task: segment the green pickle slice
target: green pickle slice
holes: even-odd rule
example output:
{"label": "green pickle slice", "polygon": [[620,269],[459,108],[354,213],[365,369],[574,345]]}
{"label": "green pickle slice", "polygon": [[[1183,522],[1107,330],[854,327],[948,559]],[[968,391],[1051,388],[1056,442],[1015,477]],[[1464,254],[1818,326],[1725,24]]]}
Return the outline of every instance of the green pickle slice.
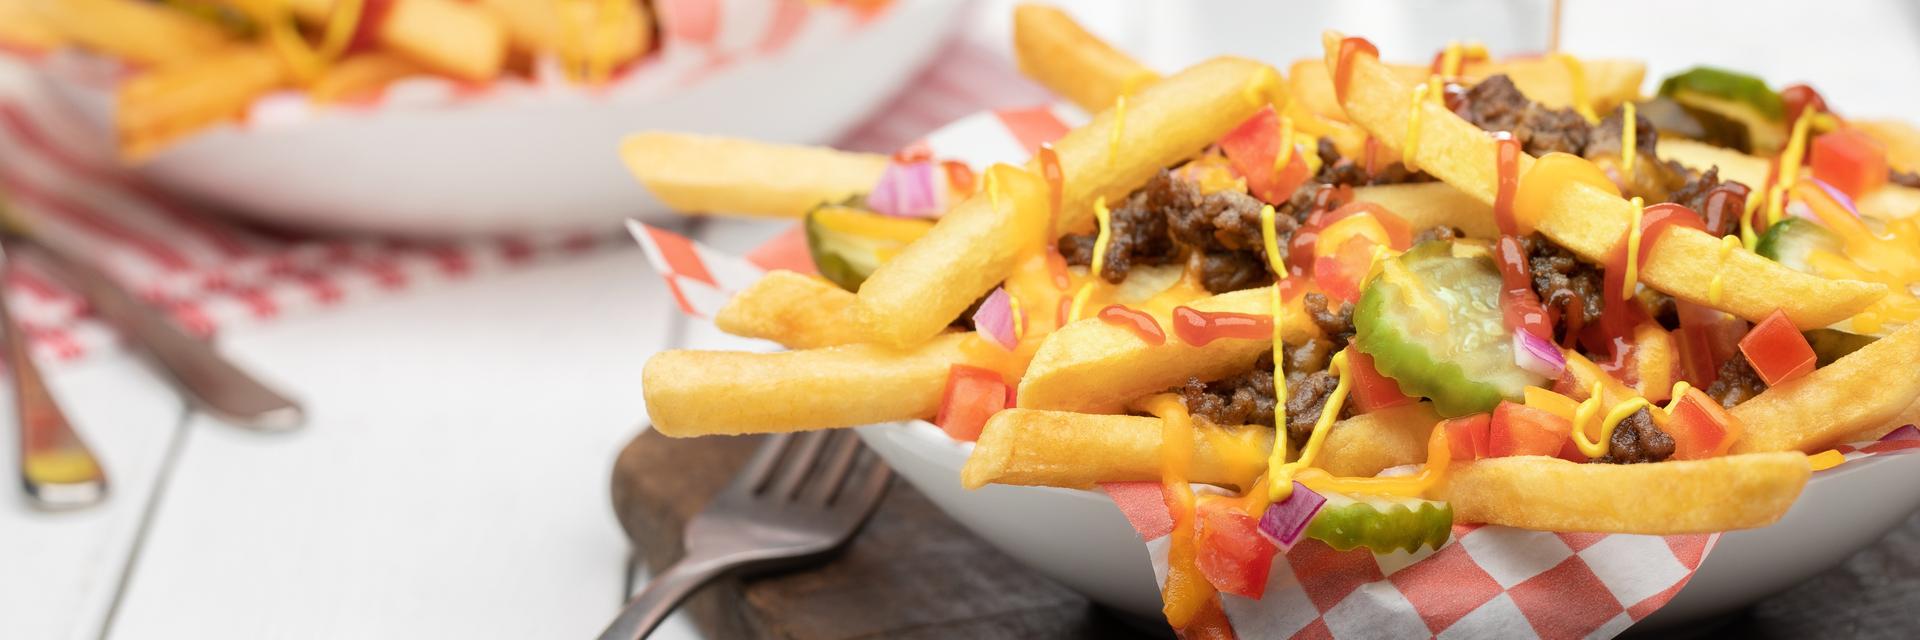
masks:
{"label": "green pickle slice", "polygon": [[[1421,244],[1393,260],[1405,269],[1385,269],[1368,284],[1354,313],[1355,347],[1372,357],[1377,371],[1395,381],[1406,395],[1430,398],[1441,416],[1452,417],[1490,411],[1503,399],[1519,400],[1526,386],[1543,384],[1545,379],[1516,365],[1511,337],[1498,302],[1503,283],[1492,261],[1484,255],[1457,255],[1451,242],[1438,241]],[[1429,319],[1433,312],[1424,306],[1437,305],[1445,325],[1436,327]]]}
{"label": "green pickle slice", "polygon": [[1448,503],[1414,498],[1354,497],[1336,493],[1325,493],[1327,503],[1309,524],[1305,534],[1343,552],[1364,546],[1378,555],[1398,550],[1414,552],[1424,546],[1437,549],[1450,539],[1454,512]]}

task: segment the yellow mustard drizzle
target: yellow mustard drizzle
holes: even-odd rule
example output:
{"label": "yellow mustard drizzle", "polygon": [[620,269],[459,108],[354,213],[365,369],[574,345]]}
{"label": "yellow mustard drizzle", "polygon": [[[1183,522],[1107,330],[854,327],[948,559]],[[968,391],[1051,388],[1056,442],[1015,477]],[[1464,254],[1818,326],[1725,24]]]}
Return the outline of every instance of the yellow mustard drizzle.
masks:
{"label": "yellow mustard drizzle", "polygon": [[1098,226],[1093,253],[1089,267],[1091,277],[1087,283],[1083,284],[1075,294],[1069,310],[1069,321],[1076,321],[1084,317],[1085,307],[1092,294],[1093,289],[1100,280],[1107,249],[1111,236],[1111,215],[1103,196],[1096,199],[1094,206],[1094,213]]}
{"label": "yellow mustard drizzle", "polygon": [[1802,117],[1795,121],[1789,140],[1778,159],[1776,180],[1768,191],[1768,225],[1778,223],[1784,214],[1786,190],[1798,181],[1801,164],[1805,156],[1812,118]]}
{"label": "yellow mustard drizzle", "polygon": [[1118,146],[1123,135],[1127,111],[1128,95],[1123,93],[1115,99],[1115,118],[1113,127],[1109,134],[1108,160],[1110,164],[1116,161]]}
{"label": "yellow mustard drizzle", "polygon": [[[1325,437],[1343,406],[1350,390],[1351,376],[1347,363],[1347,350],[1334,354],[1328,369],[1338,375],[1338,382],[1326,401],[1311,433],[1297,460],[1277,466],[1269,466],[1267,487],[1269,499],[1277,502],[1285,499],[1291,495],[1294,475],[1301,469],[1312,466],[1320,450],[1324,445]],[[1280,428],[1276,435],[1276,448],[1281,448],[1286,438],[1283,419],[1277,419]],[[1276,416],[1285,414],[1285,406],[1276,406]]]}
{"label": "yellow mustard drizzle", "polygon": [[1415,84],[1409,106],[1408,122],[1405,140],[1402,146],[1402,163],[1408,171],[1417,171],[1415,159],[1420,139],[1420,125],[1423,103],[1430,90],[1429,84]]}
{"label": "yellow mustard drizzle", "polygon": [[1012,318],[1014,337],[1016,343],[1023,339],[1026,332],[1026,320],[1019,297],[1008,291],[1009,312]]}
{"label": "yellow mustard drizzle", "polygon": [[1581,116],[1591,124],[1599,123],[1599,119],[1588,99],[1588,89],[1583,65],[1579,59],[1569,54],[1557,52],[1550,55],[1567,69],[1571,86],[1572,98],[1572,108]]}
{"label": "yellow mustard drizzle", "polygon": [[1740,223],[1740,236],[1744,247],[1750,251],[1757,249],[1758,236],[1753,224],[1753,216],[1765,198],[1763,194],[1762,197],[1752,197],[1745,202]]}
{"label": "yellow mustard drizzle", "polygon": [[1269,266],[1276,274],[1276,283],[1269,288],[1269,302],[1272,320],[1271,344],[1276,401],[1274,414],[1276,435],[1267,466],[1269,470],[1280,468],[1284,463],[1288,447],[1286,433],[1286,407],[1289,393],[1285,379],[1284,366],[1283,322],[1285,313],[1279,283],[1288,273],[1280,257],[1275,220],[1276,212],[1270,204],[1261,209],[1260,218],[1263,244],[1266,251]]}
{"label": "yellow mustard drizzle", "polygon": [[1631,299],[1637,283],[1637,265],[1642,235],[1641,225],[1644,212],[1644,203],[1641,197],[1635,196],[1630,201],[1632,211],[1628,236],[1626,263],[1624,267],[1623,289],[1620,293],[1620,300],[1626,300]]}
{"label": "yellow mustard drizzle", "polygon": [[1633,176],[1637,151],[1637,121],[1635,104],[1629,101],[1622,105],[1623,113],[1622,170],[1624,175],[1630,183]]}
{"label": "yellow mustard drizzle", "polygon": [[1723,298],[1723,274],[1726,261],[1730,258],[1731,252],[1735,247],[1741,246],[1741,239],[1732,235],[1722,236],[1718,252],[1718,261],[1721,266],[1712,277],[1709,283],[1708,294],[1709,302],[1714,305],[1719,305]]}
{"label": "yellow mustard drizzle", "polygon": [[1442,53],[1441,75],[1447,78],[1456,78],[1460,76],[1464,60],[1468,55],[1483,59],[1488,58],[1488,52],[1484,44],[1477,41],[1469,41],[1464,45],[1459,41],[1449,41]]}
{"label": "yellow mustard drizzle", "polygon": [[1664,426],[1665,420],[1691,387],[1686,380],[1674,382],[1667,408],[1658,407],[1644,397],[1636,396],[1615,404],[1609,409],[1600,423],[1601,430],[1597,441],[1588,438],[1589,427],[1605,403],[1603,382],[1594,382],[1589,398],[1581,402],[1576,410],[1572,433],[1574,443],[1581,453],[1591,458],[1601,457],[1609,453],[1612,434],[1620,423],[1642,408],[1648,409],[1657,426]]}

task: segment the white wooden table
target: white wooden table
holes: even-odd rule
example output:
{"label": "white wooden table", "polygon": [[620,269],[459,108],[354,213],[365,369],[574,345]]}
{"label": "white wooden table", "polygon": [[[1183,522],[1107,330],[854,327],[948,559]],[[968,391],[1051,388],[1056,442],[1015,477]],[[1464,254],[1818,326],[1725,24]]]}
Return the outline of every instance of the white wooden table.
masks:
{"label": "white wooden table", "polygon": [[[10,490],[0,497],[0,638],[585,638],[596,634],[621,601],[628,546],[610,511],[607,488],[612,460],[645,417],[638,382],[646,356],[671,344],[743,346],[699,323],[683,323],[638,252],[628,249],[336,310],[222,336],[223,351],[306,401],[311,422],[298,434],[266,435],[238,431],[188,413],[170,389],[129,355],[111,354],[50,372],[50,383],[113,474],[113,499],[100,509],[64,514],[33,513]],[[1741,7],[1745,17],[1796,25],[1796,33],[1712,27],[1710,21],[1729,6],[1639,1],[1613,4],[1569,2],[1567,47],[1588,54],[1652,57],[1655,76],[1700,61],[1763,71],[1772,82],[1814,79],[1836,105],[1863,113],[1913,116],[1920,85],[1887,80],[1920,77],[1920,7],[1909,0],[1811,5],[1772,0]],[[1318,18],[1295,21],[1263,8],[1258,19],[1218,20],[1238,8],[1218,7],[1210,20],[1165,9],[1094,16],[1088,23],[1163,67],[1227,49],[1281,61],[1314,53],[1318,24],[1365,28],[1388,52],[1430,51],[1454,32],[1499,42],[1482,21],[1382,20],[1380,4],[1314,4]],[[763,224],[714,222],[699,235],[720,246],[743,250],[779,228]],[[1474,10],[1537,12],[1544,1],[1474,0]],[[691,638],[690,628],[670,621],[664,637]],[[1792,37],[1801,55],[1783,54],[1776,39]],[[0,393],[0,416],[11,415],[11,397]],[[11,448],[11,418],[0,417]]]}

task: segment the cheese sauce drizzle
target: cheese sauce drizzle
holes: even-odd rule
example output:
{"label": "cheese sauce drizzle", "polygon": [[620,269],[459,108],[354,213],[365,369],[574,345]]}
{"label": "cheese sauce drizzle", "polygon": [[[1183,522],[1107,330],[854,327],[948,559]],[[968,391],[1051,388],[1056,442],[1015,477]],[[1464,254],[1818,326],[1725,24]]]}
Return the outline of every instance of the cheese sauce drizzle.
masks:
{"label": "cheese sauce drizzle", "polygon": [[1632,299],[1637,282],[1640,246],[1643,239],[1642,220],[1644,213],[1644,203],[1641,197],[1636,196],[1630,200],[1632,213],[1628,232],[1627,253],[1624,269],[1623,286],[1619,296],[1622,301]]}

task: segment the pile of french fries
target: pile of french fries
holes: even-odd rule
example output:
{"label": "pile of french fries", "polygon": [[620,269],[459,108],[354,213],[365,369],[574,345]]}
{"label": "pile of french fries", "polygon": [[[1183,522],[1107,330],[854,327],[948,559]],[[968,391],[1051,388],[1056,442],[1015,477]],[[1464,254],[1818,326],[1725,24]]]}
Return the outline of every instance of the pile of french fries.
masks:
{"label": "pile of french fries", "polygon": [[[1119,288],[1083,284],[1099,278],[1078,266],[1054,288],[1029,286],[1058,237],[1104,228],[1107,203],[1120,202],[1157,172],[1200,159],[1224,136],[1265,108],[1286,116],[1291,131],[1331,141],[1347,158],[1379,152],[1418,168],[1438,181],[1353,188],[1353,198],[1390,211],[1414,228],[1454,227],[1472,244],[1500,237],[1495,222],[1497,140],[1441,103],[1416,97],[1433,71],[1426,65],[1390,65],[1371,55],[1342,55],[1343,34],[1325,35],[1326,58],[1298,61],[1284,76],[1268,64],[1221,57],[1163,76],[1095,38],[1058,10],[1026,4],[1014,15],[1014,41],[1021,71],[1095,115],[1023,166],[996,165],[924,235],[879,265],[854,292],[810,275],[776,270],[732,299],[714,320],[728,333],[774,341],[793,350],[774,354],[669,350],[647,362],[642,390],[656,428],[674,437],[830,428],[929,418],[943,410],[943,391],[959,366],[991,369],[1017,388],[1015,404],[987,418],[963,470],[962,483],[1074,487],[1169,479],[1169,450],[1183,452],[1184,480],[1243,492],[1258,489],[1277,461],[1275,425],[1224,425],[1193,419],[1190,431],[1170,428],[1154,398],[1191,380],[1213,380],[1247,370],[1268,351],[1321,336],[1297,300],[1276,303],[1275,285],[1212,295],[1182,279],[1147,295]],[[1456,460],[1423,497],[1452,504],[1455,520],[1553,531],[1664,534],[1711,532],[1768,525],[1790,508],[1815,467],[1833,464],[1835,446],[1880,436],[1920,415],[1920,327],[1907,323],[1801,377],[1775,384],[1727,411],[1741,428],[1722,456],[1641,464],[1581,464],[1540,454]],[[654,132],[629,137],[622,151],[636,178],[663,201],[688,213],[725,212],[799,218],[822,202],[841,202],[870,190],[888,167],[888,157]],[[1642,255],[1638,283],[1678,300],[1756,323],[1782,312],[1801,331],[1844,325],[1908,283],[1835,278],[1799,271],[1704,231],[1674,226]],[[1366,478],[1394,468],[1433,462],[1440,413],[1422,401],[1342,418],[1306,446],[1318,452],[1312,466],[1334,476]],[[1604,114],[1642,98],[1643,64],[1620,60],[1585,60],[1574,66],[1557,57],[1463,63],[1463,83],[1502,73],[1543,106],[1578,106]],[[1533,229],[1580,260],[1602,265],[1640,221],[1640,203],[1574,180],[1548,198]],[[1097,290],[1096,304],[1131,303],[1170,328],[1173,308],[1271,317],[1276,336],[1155,341],[1120,322],[1065,313],[1085,287]],[[1661,158],[1751,184],[1769,184],[1768,159],[1676,138],[1660,141]],[[955,320],[996,287],[1023,292],[1024,323],[1016,345],[953,328]],[[1920,190],[1889,184],[1854,200],[1870,225],[1896,225],[1920,213]],[[1895,169],[1920,165],[1920,132],[1900,123],[1861,123],[1860,128],[1883,141]],[[1571,387],[1615,398],[1654,392],[1626,387],[1569,349]],[[1521,151],[1514,162],[1523,176],[1537,160]],[[1333,76],[1344,66],[1346,87],[1336,93]],[[1286,460],[1301,453],[1283,441]],[[1165,440],[1189,432],[1190,444]]]}
{"label": "pile of french fries", "polygon": [[[366,99],[395,80],[431,74],[467,83],[484,83],[506,75],[533,75],[537,60],[551,57],[568,80],[599,85],[656,48],[656,16],[651,3],[643,0],[179,0],[0,0],[0,44],[41,51],[73,46],[119,59],[141,71],[119,91],[117,121],[123,155],[136,160],[210,125],[239,117],[255,99],[271,91],[299,88],[321,105]],[[874,0],[847,3],[873,6]]]}

